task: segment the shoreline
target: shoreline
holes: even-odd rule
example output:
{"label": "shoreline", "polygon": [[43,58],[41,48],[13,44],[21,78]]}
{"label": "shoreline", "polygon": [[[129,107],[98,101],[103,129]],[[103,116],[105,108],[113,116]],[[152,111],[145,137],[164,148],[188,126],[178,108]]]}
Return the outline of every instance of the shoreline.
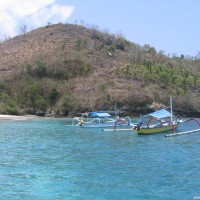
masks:
{"label": "shoreline", "polygon": [[[52,116],[51,117],[47,116],[49,117],[42,117],[35,115],[12,115],[4,114],[0,114],[0,121],[23,121],[33,119],[49,118],[56,118]],[[134,115],[130,117],[134,117],[138,118],[139,116]],[[200,119],[200,116],[194,116],[198,119]],[[67,118],[69,119],[74,117],[65,117],[63,118]],[[190,116],[185,116],[182,118],[187,118]],[[61,117],[56,117],[59,118]]]}
{"label": "shoreline", "polygon": [[8,115],[0,114],[0,121],[7,120],[13,120],[15,121],[20,120],[24,120],[35,119],[38,117],[34,115],[24,115],[20,116],[16,115]]}

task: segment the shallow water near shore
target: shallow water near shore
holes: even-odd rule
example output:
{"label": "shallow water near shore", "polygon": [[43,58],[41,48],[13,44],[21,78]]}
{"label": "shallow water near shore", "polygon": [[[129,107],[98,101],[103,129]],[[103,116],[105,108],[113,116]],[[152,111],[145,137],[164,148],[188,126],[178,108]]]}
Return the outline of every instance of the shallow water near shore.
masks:
{"label": "shallow water near shore", "polygon": [[[36,119],[24,121],[0,121],[0,173],[1,177],[0,182],[0,199],[36,200],[85,200],[89,199],[100,200],[106,200],[159,199],[169,200],[174,199],[200,199],[200,132],[175,137],[165,138],[165,133],[145,136],[139,136],[133,132],[102,132],[101,129],[88,129],[68,127],[64,125],[71,124],[71,119]],[[199,128],[193,121],[179,127],[180,132]]]}

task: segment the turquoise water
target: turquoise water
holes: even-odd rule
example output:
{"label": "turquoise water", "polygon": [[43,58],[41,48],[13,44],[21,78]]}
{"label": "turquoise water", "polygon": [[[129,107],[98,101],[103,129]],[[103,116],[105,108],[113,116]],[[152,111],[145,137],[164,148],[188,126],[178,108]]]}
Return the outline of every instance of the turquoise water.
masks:
{"label": "turquoise water", "polygon": [[[95,200],[123,200],[152,199],[175,200],[200,199],[200,132],[175,137],[165,138],[163,134],[158,134],[146,136],[139,136],[132,132],[102,132],[101,129],[86,129],[66,127],[66,119],[43,119],[41,120],[0,122],[0,150],[1,154],[0,159],[0,200],[8,200]],[[180,127],[179,131],[191,130],[198,127],[192,122],[184,126]]]}

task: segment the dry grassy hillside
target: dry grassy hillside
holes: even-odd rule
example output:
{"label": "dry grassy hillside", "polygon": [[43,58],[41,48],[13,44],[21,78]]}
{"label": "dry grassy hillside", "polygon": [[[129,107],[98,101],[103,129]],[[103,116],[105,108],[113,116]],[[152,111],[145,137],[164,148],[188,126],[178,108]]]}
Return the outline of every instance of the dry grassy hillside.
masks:
{"label": "dry grassy hillside", "polygon": [[93,68],[102,67],[106,69],[113,66],[118,62],[124,63],[128,62],[128,58],[127,54],[119,51],[113,58],[107,55],[108,51],[102,47],[101,51],[96,51],[97,42],[92,38],[92,30],[80,26],[74,25],[68,25],[58,24],[56,25],[48,26],[44,28],[40,28],[25,34],[26,35],[21,35],[14,38],[1,43],[0,48],[0,69],[2,74],[2,71],[11,70],[15,68],[20,67],[27,64],[32,64],[38,60],[42,60],[49,65],[58,64],[63,61],[67,59],[75,59],[80,58],[84,60],[93,66]]}
{"label": "dry grassy hillside", "polygon": [[[57,112],[69,114],[86,110],[105,109],[112,109],[115,101],[122,108],[127,108],[132,112],[141,112],[141,110],[148,110],[147,107],[154,101],[168,103],[169,95],[173,95],[175,103],[180,110],[183,110],[183,103],[187,102],[188,94],[181,98],[181,95],[170,89],[166,88],[166,84],[160,83],[152,79],[146,78],[146,71],[153,65],[165,66],[166,62],[174,68],[177,61],[171,60],[162,54],[158,54],[155,49],[147,45],[142,47],[126,40],[122,37],[100,32],[94,29],[89,29],[82,26],[67,24],[56,24],[31,31],[6,41],[0,44],[0,76],[6,81],[18,83],[19,88],[24,88],[23,84],[27,83],[28,79],[33,78],[41,84],[40,89],[43,86],[41,95],[47,103],[45,110],[53,110]],[[45,75],[37,77],[27,76],[27,71],[28,67],[37,68],[38,63],[42,63],[45,68]],[[59,94],[54,105],[50,105],[47,100],[51,85],[54,87]],[[195,86],[194,91],[196,91],[193,101],[188,107],[188,109],[199,112],[200,106],[195,110],[195,106],[198,105],[199,92]],[[11,91],[9,94],[19,102],[21,97],[20,94]],[[35,107],[35,103],[32,103],[31,107]],[[195,70],[199,68],[195,64]],[[151,62],[150,66],[147,62]],[[27,109],[20,105],[25,110]]]}

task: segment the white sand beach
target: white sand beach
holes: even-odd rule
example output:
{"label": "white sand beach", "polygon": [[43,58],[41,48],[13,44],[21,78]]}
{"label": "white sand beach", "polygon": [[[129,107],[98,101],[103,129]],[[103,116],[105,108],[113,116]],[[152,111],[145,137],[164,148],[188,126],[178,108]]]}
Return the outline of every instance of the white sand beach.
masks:
{"label": "white sand beach", "polygon": [[36,116],[32,115],[16,116],[18,115],[6,115],[0,114],[0,120],[26,120],[36,118]]}

